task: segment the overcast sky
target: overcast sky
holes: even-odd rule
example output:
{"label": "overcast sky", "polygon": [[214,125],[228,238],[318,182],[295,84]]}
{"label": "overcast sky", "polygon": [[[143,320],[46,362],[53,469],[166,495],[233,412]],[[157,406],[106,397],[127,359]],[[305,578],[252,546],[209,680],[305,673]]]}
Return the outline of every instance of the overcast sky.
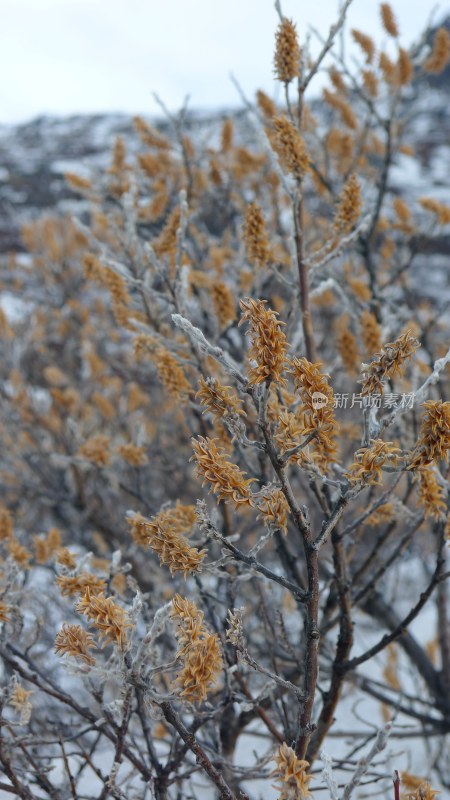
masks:
{"label": "overcast sky", "polygon": [[[22,121],[39,114],[117,111],[151,114],[157,110],[152,93],[157,92],[171,110],[179,108],[188,93],[192,108],[228,107],[240,104],[228,74],[232,71],[250,96],[259,87],[273,94],[272,57],[274,32],[278,20],[272,0],[0,0],[0,122]],[[296,21],[301,39],[310,24],[325,34],[336,17],[338,0],[282,0],[283,13]],[[393,4],[405,45],[417,37],[436,5],[435,0],[394,0]],[[381,36],[378,18],[378,0],[354,0],[348,15],[350,26]],[[436,17],[439,21],[450,6],[449,0],[443,0]]]}

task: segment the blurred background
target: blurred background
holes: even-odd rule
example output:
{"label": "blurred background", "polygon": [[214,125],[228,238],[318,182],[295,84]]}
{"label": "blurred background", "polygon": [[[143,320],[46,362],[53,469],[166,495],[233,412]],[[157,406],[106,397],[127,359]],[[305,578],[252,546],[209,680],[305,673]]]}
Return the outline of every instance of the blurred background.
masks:
{"label": "blurred background", "polygon": [[[274,33],[278,20],[273,0],[163,0],[0,0],[1,23],[0,44],[0,123],[18,123],[38,115],[118,112],[151,114],[160,113],[152,94],[156,92],[171,111],[178,109],[189,93],[191,107],[197,109],[229,108],[241,104],[230,78],[231,70],[250,97],[258,87],[276,95],[272,72],[272,58]],[[296,21],[301,42],[311,26],[326,35],[337,14],[339,0],[282,0],[283,13]],[[447,9],[431,0],[396,0],[395,11],[404,44],[409,45],[424,29],[432,16],[435,23],[441,21]],[[382,36],[377,0],[354,0],[349,11],[349,27],[356,27],[378,38]],[[312,34],[312,51],[318,47],[317,38]]]}

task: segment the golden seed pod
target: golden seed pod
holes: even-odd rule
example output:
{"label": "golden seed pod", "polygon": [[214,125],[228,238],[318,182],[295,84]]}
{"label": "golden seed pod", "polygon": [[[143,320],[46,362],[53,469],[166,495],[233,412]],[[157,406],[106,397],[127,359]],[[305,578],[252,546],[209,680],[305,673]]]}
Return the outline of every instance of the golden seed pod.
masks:
{"label": "golden seed pod", "polygon": [[399,29],[392,9],[389,3],[381,3],[380,7],[380,11],[382,24],[385,30],[388,34],[394,38],[397,38],[399,34]]}
{"label": "golden seed pod", "polygon": [[294,78],[299,76],[300,70],[300,49],[297,37],[295,24],[290,20],[284,18],[281,22],[276,33],[276,42],[274,59],[275,75],[279,81],[286,84],[292,81]]}
{"label": "golden seed pod", "polygon": [[438,74],[442,72],[450,61],[450,35],[446,28],[439,28],[436,32],[433,44],[432,52],[423,65],[426,72],[433,74]]}
{"label": "golden seed pod", "polygon": [[273,121],[274,133],[272,140],[272,146],[279,158],[281,165],[298,180],[301,180],[309,169],[309,160],[304,141],[297,129],[287,117],[283,116],[276,116]]}

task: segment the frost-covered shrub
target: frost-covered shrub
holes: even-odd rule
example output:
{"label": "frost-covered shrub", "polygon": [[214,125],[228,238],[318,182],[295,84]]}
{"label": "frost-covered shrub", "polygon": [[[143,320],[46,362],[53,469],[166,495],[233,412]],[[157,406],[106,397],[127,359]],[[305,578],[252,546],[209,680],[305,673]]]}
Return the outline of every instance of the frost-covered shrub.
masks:
{"label": "frost-covered shrub", "polygon": [[[447,613],[446,539],[449,535],[447,458],[450,445],[448,317],[440,306],[421,298],[412,264],[421,258],[420,243],[450,224],[450,207],[430,195],[412,203],[394,191],[389,176],[400,154],[412,159],[403,102],[424,71],[435,73],[449,61],[449,35],[438,29],[433,49],[402,46],[391,7],[380,7],[389,47],[384,52],[364,32],[351,31],[362,55],[352,71],[334,42],[345,21],[348,2],[315,58],[298,41],[294,23],[282,17],[276,36],[275,71],[286,92],[279,106],[261,92],[248,110],[255,141],[246,145],[241,122],[226,118],[217,141],[204,148],[175,121],[172,139],[137,118],[135,154],[118,138],[109,170],[88,180],[71,174],[68,182],[89,201],[89,220],[43,219],[25,229],[23,238],[33,257],[30,266],[16,265],[16,288],[29,303],[27,317],[10,322],[2,315],[2,478],[0,608],[3,681],[0,758],[6,781],[1,788],[22,797],[182,798],[207,796],[305,798],[320,788],[320,753],[329,796],[348,798],[360,783],[390,776],[390,765],[379,759],[390,733],[444,740],[450,729],[450,646]],[[312,113],[306,90],[326,62],[329,67],[321,118]],[[435,797],[428,783],[412,774],[431,771],[431,757],[403,776],[410,797]],[[439,781],[450,784],[449,762],[439,744],[432,753]],[[369,756],[355,768],[355,756],[366,739]],[[433,628],[416,633],[424,609]],[[362,703],[371,724],[365,728],[357,707]]]}

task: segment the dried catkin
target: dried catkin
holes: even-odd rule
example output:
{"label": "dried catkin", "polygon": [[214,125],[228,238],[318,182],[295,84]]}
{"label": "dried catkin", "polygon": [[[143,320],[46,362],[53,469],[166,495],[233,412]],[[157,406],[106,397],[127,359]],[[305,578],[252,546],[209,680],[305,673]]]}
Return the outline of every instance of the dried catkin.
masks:
{"label": "dried catkin", "polygon": [[103,593],[96,595],[91,593],[91,589],[87,586],[84,598],[80,599],[76,607],[77,612],[84,615],[100,633],[100,639],[104,639],[107,642],[116,644],[120,649],[124,649],[127,642],[127,629],[133,626],[126,611],[116,603],[112,597],[106,597]]}
{"label": "dried catkin", "polygon": [[438,482],[436,474],[433,469],[424,467],[419,472],[419,486],[418,497],[420,506],[424,508],[426,517],[431,517],[437,520],[441,519],[445,519],[447,507],[446,500],[446,493],[442,485]]}
{"label": "dried catkin", "polygon": [[358,220],[361,214],[362,206],[361,187],[356,175],[352,174],[345,183],[339,197],[338,204],[333,224],[336,231],[340,234],[346,234],[352,229]]}
{"label": "dried catkin", "polygon": [[450,402],[434,401],[429,401],[422,404],[425,409],[425,413],[422,422],[420,435],[412,456],[408,469],[419,469],[432,463],[436,463],[440,460],[448,460],[448,452],[450,448]]}
{"label": "dried catkin", "polygon": [[432,74],[439,74],[445,69],[450,59],[450,35],[447,29],[442,27],[437,30],[434,38],[432,51],[430,55],[426,60],[423,66],[425,71]]}
{"label": "dried catkin", "polygon": [[64,624],[62,628],[58,633],[55,639],[54,649],[58,656],[68,655],[82,661],[89,666],[95,665],[95,658],[88,652],[95,647],[94,637],[79,625],[71,624]]}
{"label": "dried catkin", "polygon": [[369,364],[362,364],[362,384],[361,395],[379,394],[383,394],[383,380],[389,378],[402,374],[405,362],[415,353],[420,346],[420,342],[408,331],[393,342],[386,343]]}
{"label": "dried catkin", "polygon": [[277,800],[307,800],[313,796],[309,790],[309,784],[312,779],[311,775],[306,773],[310,762],[298,759],[294,750],[284,742],[280,747],[274,758],[276,766],[272,773],[277,779],[277,788],[280,792]]}
{"label": "dried catkin", "polygon": [[131,531],[134,541],[143,546],[149,546],[159,557],[161,564],[168,566],[172,575],[181,571],[186,579],[188,574],[200,571],[202,562],[206,555],[206,551],[200,551],[196,548],[191,546],[181,531],[186,529],[181,520],[174,519],[173,509],[161,512],[151,519],[146,519],[139,514],[135,515],[127,521],[131,526]]}
{"label": "dried catkin", "polygon": [[243,237],[245,248],[247,258],[250,264],[260,267],[265,267],[270,260],[271,252],[270,243],[262,210],[258,204],[254,202],[247,207],[245,217],[243,229]]}
{"label": "dried catkin", "polygon": [[393,11],[389,3],[381,3],[380,7],[380,11],[382,24],[385,30],[388,34],[394,38],[398,37],[399,33],[398,27]]}
{"label": "dried catkin", "polygon": [[373,40],[371,37],[356,29],[352,29],[351,33],[354,40],[359,46],[362,50],[366,58],[366,63],[371,64],[373,60],[375,53],[375,45]]}
{"label": "dried catkin", "polygon": [[288,118],[284,116],[276,116],[273,121],[274,134],[271,138],[272,145],[279,158],[281,165],[298,180],[302,180],[309,168],[309,160],[305,144],[298,130]]}
{"label": "dried catkin", "polygon": [[239,324],[249,321],[249,334],[251,342],[250,354],[251,365],[248,371],[249,382],[254,385],[259,383],[273,381],[282,384],[286,383],[283,373],[286,363],[288,346],[286,337],[277,318],[277,313],[266,307],[266,301],[256,300],[247,297],[239,302],[244,313]]}
{"label": "dried catkin", "polygon": [[284,18],[281,22],[276,33],[276,42],[274,60],[275,75],[280,82],[287,83],[291,82],[294,78],[299,76],[300,68],[300,50],[295,25],[291,20]]}
{"label": "dried catkin", "polygon": [[252,505],[250,486],[254,479],[246,479],[244,474],[238,466],[230,462],[226,453],[216,444],[216,440],[201,436],[197,440],[193,440],[194,458],[197,464],[197,474],[211,484],[211,490],[215,493],[219,500],[232,501],[238,508],[240,504]]}

